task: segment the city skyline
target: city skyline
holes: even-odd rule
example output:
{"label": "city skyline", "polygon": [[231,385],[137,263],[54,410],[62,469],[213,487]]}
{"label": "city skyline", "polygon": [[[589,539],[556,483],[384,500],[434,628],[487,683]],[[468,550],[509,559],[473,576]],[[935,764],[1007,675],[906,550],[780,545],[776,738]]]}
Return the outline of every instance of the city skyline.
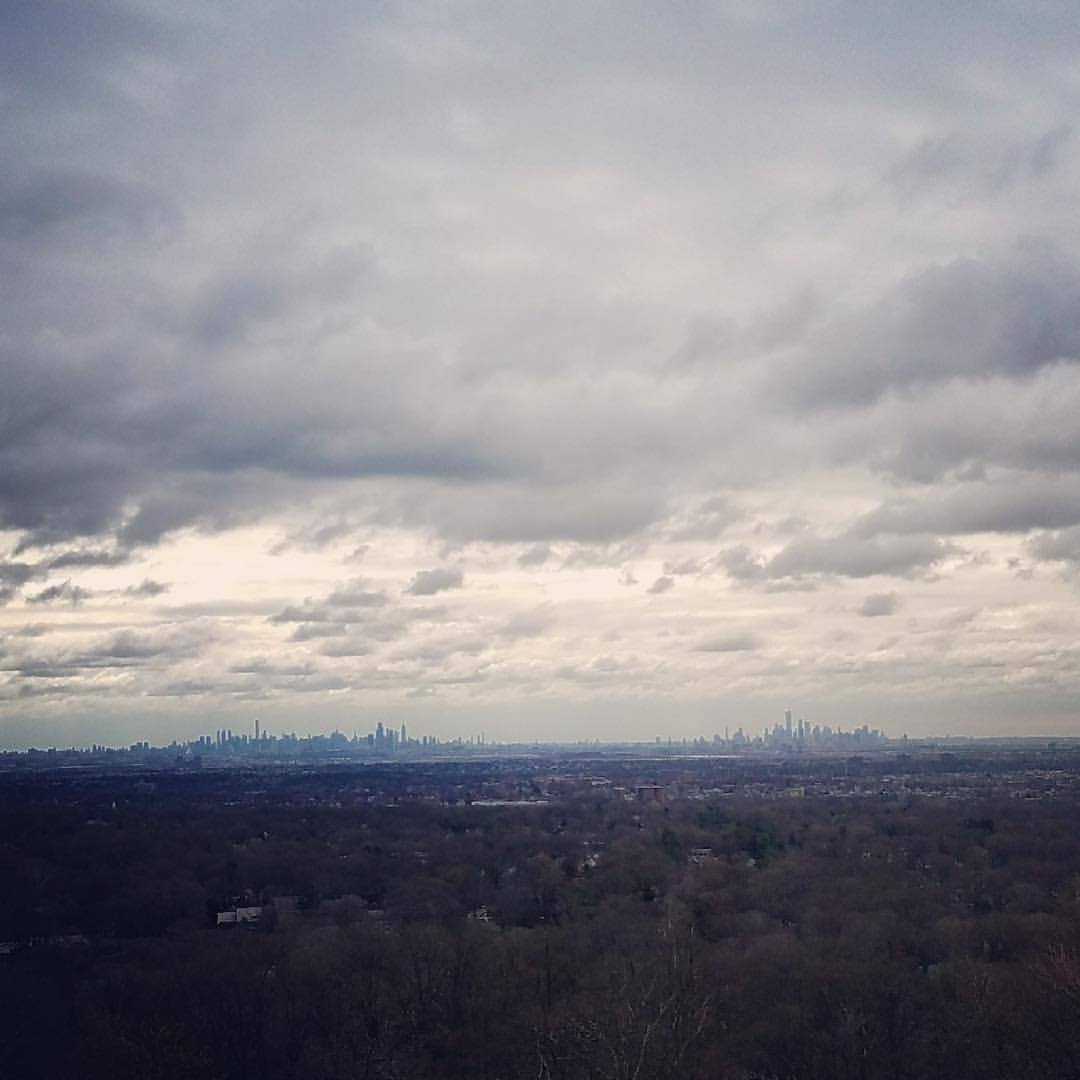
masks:
{"label": "city skyline", "polygon": [[1080,228],[1073,206],[1080,173],[1080,15],[1072,7],[1000,2],[962,10],[850,4],[526,5],[183,4],[121,0],[95,5],[15,4],[0,14],[0,270],[6,295],[0,335],[0,748],[187,739],[218,727],[306,732],[384,723],[436,735],[482,730],[498,741],[651,739],[657,734],[770,728],[795,703],[796,718],[921,735],[1078,735],[1080,727]]}

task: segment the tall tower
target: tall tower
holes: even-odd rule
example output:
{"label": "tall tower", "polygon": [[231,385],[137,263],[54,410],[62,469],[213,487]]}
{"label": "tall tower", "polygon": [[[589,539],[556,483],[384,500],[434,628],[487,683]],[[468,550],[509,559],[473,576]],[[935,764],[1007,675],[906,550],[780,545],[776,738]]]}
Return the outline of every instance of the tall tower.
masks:
{"label": "tall tower", "polygon": [[790,740],[793,734],[793,721],[791,709],[787,709],[784,714],[785,720],[786,735]]}

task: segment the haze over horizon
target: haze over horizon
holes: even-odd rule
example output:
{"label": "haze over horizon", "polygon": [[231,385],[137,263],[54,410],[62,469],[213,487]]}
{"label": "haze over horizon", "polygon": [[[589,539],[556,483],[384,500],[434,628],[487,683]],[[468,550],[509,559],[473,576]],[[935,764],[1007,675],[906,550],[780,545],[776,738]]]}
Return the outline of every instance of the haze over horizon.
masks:
{"label": "haze over horizon", "polygon": [[498,740],[680,737],[775,723],[787,706],[814,723],[881,726],[893,735],[1080,735],[1080,214],[1080,12],[1070,4],[624,3],[232,4],[40,1],[8,3],[0,15],[0,275],[0,747],[181,738],[261,720],[267,731],[368,730],[379,720],[439,736],[484,732]]}

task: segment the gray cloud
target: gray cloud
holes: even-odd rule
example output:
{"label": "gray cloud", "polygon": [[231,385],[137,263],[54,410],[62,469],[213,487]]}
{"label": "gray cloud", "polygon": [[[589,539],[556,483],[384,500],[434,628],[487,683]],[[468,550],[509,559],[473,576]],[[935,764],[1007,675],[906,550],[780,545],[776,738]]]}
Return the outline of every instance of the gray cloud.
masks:
{"label": "gray cloud", "polygon": [[189,624],[147,631],[126,628],[83,647],[54,649],[44,654],[23,654],[4,663],[6,669],[15,671],[21,679],[73,680],[87,673],[137,669],[149,666],[166,667],[192,658],[217,636],[215,629],[207,624]]}
{"label": "gray cloud", "polygon": [[699,575],[709,572],[711,565],[710,560],[698,558],[688,558],[680,560],[665,562],[663,566],[664,575],[671,576]]}
{"label": "gray cloud", "polygon": [[991,196],[1014,184],[1044,176],[1060,165],[1073,130],[1067,125],[1059,125],[1032,137],[1025,137],[1002,145],[994,142],[984,145],[964,132],[954,131],[942,136],[923,138],[887,171],[886,180],[907,198],[944,192],[953,199],[961,199],[966,196]]}
{"label": "gray cloud", "polygon": [[130,553],[123,551],[115,551],[92,549],[74,549],[62,553],[48,560],[46,565],[48,570],[55,570],[70,567],[86,568],[97,567],[107,567],[123,565],[131,561],[132,557]]}
{"label": "gray cloud", "polygon": [[38,571],[36,567],[27,563],[8,561],[0,561],[0,606],[7,603],[16,596],[20,589],[37,575]]}
{"label": "gray cloud", "polygon": [[852,577],[865,577],[881,574],[907,575],[936,565],[955,551],[953,546],[931,536],[915,535],[903,537],[866,539],[850,536],[827,538],[808,536],[793,541],[768,562],[767,571],[770,576],[783,577],[809,573],[837,574]]}
{"label": "gray cloud", "polygon": [[327,606],[338,608],[353,608],[378,607],[387,604],[387,596],[383,591],[367,589],[362,579],[358,579],[332,591],[324,601]]}
{"label": "gray cloud", "polygon": [[733,579],[749,582],[801,577],[805,575],[833,575],[854,578],[862,578],[880,575],[909,576],[929,570],[960,550],[954,545],[926,534],[879,537],[869,537],[849,533],[831,537],[810,534],[798,536],[770,558],[757,557],[745,545],[729,549],[718,555],[718,563]]}
{"label": "gray cloud", "polygon": [[333,620],[337,617],[326,607],[314,605],[308,601],[303,605],[291,605],[271,616],[268,621],[272,623],[309,623],[328,622]]}
{"label": "gray cloud", "polygon": [[516,613],[502,623],[498,631],[500,637],[508,641],[539,637],[554,625],[556,619],[551,609],[547,604],[532,609]]}
{"label": "gray cloud", "polygon": [[137,585],[128,587],[124,590],[126,595],[136,598],[153,598],[168,592],[171,587],[170,584],[147,578]]}
{"label": "gray cloud", "polygon": [[1080,523],[1080,477],[1019,475],[962,484],[915,499],[890,500],[859,519],[853,527],[859,536],[872,537],[884,533],[903,534],[923,533],[966,534],[982,532],[1025,532],[1033,528],[1051,528]]}
{"label": "gray cloud", "polygon": [[376,646],[371,640],[353,634],[330,641],[320,648],[320,653],[324,656],[331,658],[350,658],[366,656],[370,654]]}
{"label": "gray cloud", "polygon": [[1080,526],[1073,526],[1066,529],[1036,533],[1028,542],[1028,549],[1034,558],[1046,561],[1059,561],[1080,564]]}
{"label": "gray cloud", "polygon": [[[305,524],[302,528],[292,530],[271,548],[272,553],[281,554],[291,549],[312,550],[321,550],[336,541],[349,537],[355,531],[355,527],[342,513],[328,519]],[[362,545],[353,552],[355,557],[361,556],[366,548]]]}
{"label": "gray cloud", "polygon": [[743,511],[725,496],[713,496],[705,501],[681,523],[672,530],[671,539],[678,541],[711,540],[716,538],[733,524],[744,517]]}
{"label": "gray cloud", "polygon": [[294,632],[292,640],[304,640],[311,637],[328,636],[339,631],[327,629],[323,631],[316,629],[316,624],[338,624],[342,626],[355,622],[368,622],[373,616],[372,610],[385,606],[389,601],[384,591],[369,589],[363,579],[355,579],[338,586],[318,602],[306,597],[302,604],[290,605],[270,616],[268,621],[277,624],[301,623],[305,625]]}
{"label": "gray cloud", "polygon": [[463,635],[435,638],[402,647],[394,656],[395,660],[413,661],[427,668],[443,664],[452,658],[460,655],[477,656],[488,647],[487,643],[475,637]]}
{"label": "gray cloud", "polygon": [[266,676],[307,676],[315,673],[315,667],[310,663],[294,664],[282,664],[273,662],[264,657],[258,657],[229,666],[229,673],[252,674]]}
{"label": "gray cloud", "polygon": [[887,392],[947,381],[952,378],[984,378],[997,374],[1023,377],[1063,360],[1080,361],[1080,277],[1074,260],[1048,244],[1021,244],[1000,260],[960,259],[910,275],[892,293],[852,320],[831,326],[808,355],[779,368],[783,394],[802,405],[823,408],[869,404]]}
{"label": "gray cloud", "polygon": [[300,623],[289,637],[289,641],[298,642],[334,637],[342,637],[348,632],[345,624],[338,622],[327,622],[311,621]]}
{"label": "gray cloud", "polygon": [[866,617],[880,617],[889,616],[895,613],[901,605],[900,597],[894,592],[889,593],[871,594],[865,597],[857,609],[859,615]]}
{"label": "gray cloud", "polygon": [[649,593],[655,595],[664,593],[672,590],[675,586],[675,581],[673,577],[665,575],[657,578],[646,590]]}
{"label": "gray cloud", "polygon": [[153,697],[196,697],[214,694],[222,690],[222,684],[209,679],[189,678],[184,678],[166,683],[149,691],[149,695]]}
{"label": "gray cloud", "polygon": [[757,635],[747,632],[736,632],[734,633],[721,633],[707,638],[694,646],[695,651],[704,652],[717,652],[721,653],[755,651],[762,647],[761,639]]}
{"label": "gray cloud", "polygon": [[542,565],[551,558],[553,553],[549,544],[539,543],[530,546],[521,552],[518,557],[518,564],[523,567],[537,566]]}
{"label": "gray cloud", "polygon": [[[943,51],[928,57],[918,15],[894,29],[920,42],[919,78],[848,11],[843,24],[875,60],[869,69],[804,60],[834,54],[838,35],[777,10],[760,22],[712,12],[704,25],[673,17],[660,50],[651,20],[625,12],[613,37],[601,13],[578,14],[567,29],[594,47],[572,56],[524,12],[475,11],[439,28],[401,13],[364,14],[331,4],[341,27],[223,17],[217,32],[261,57],[262,67],[245,72],[208,62],[197,18],[122,10],[67,20],[19,15],[3,89],[25,114],[2,132],[21,150],[0,186],[0,229],[28,301],[15,309],[5,391],[16,404],[0,447],[0,521],[39,543],[85,535],[150,546],[179,528],[229,529],[350,481],[384,481],[369,503],[373,520],[431,529],[456,539],[613,541],[663,518],[672,476],[689,493],[741,436],[742,358],[794,351],[775,366],[804,402],[856,402],[951,375],[1023,374],[1074,352],[1076,280],[1069,254],[1030,246],[962,261],[943,256],[852,321],[826,317],[835,304],[810,271],[792,274],[744,314],[700,313],[703,299],[673,304],[663,285],[639,283],[623,303],[580,288],[614,265],[647,265],[650,231],[605,224],[608,207],[646,203],[663,216],[667,189],[679,190],[680,227],[654,230],[676,249],[697,253],[702,221],[714,222],[711,180],[683,193],[685,178],[723,176],[732,189],[776,208],[737,238],[744,253],[836,194],[822,189],[805,206],[772,177],[816,172],[804,146],[761,117],[797,98],[799,130],[855,97],[888,116],[900,101],[923,100],[927,64],[943,111],[968,119],[947,55],[973,32],[1006,71],[1040,71],[1047,52],[1067,59],[1072,38],[1060,24],[1045,36],[998,13],[1013,42],[962,21],[934,29]],[[1069,170],[1068,125],[1050,116],[1018,133],[986,126],[977,137],[926,135],[894,174],[994,169],[1004,159],[1032,178]],[[279,180],[234,191],[230,177],[273,175],[261,164],[293,139],[308,139],[310,160],[336,160],[343,185],[305,203],[305,169],[284,163]],[[696,102],[718,98],[735,71],[757,88],[754,108],[737,118],[745,149],[738,164],[722,152],[726,120],[702,116]],[[601,93],[598,75],[668,90],[661,117]],[[335,510],[282,543],[315,549],[345,535],[353,519]],[[685,383],[656,377],[670,349],[661,325],[690,325]],[[675,527],[678,540],[713,538],[732,522],[724,507],[705,508]],[[73,233],[111,238],[110,258],[69,242]],[[275,71],[275,110],[267,112],[258,71]],[[417,192],[445,192],[448,203],[423,194],[403,213],[403,175]],[[745,63],[754,53],[776,58],[776,81]],[[521,130],[535,133],[525,158],[503,152]],[[442,55],[436,77],[420,79],[414,57]],[[527,263],[488,272],[507,251],[533,251]],[[693,38],[716,63],[690,62],[680,43]],[[557,83],[579,109],[536,90]],[[294,224],[288,206],[309,204],[313,218]],[[770,455],[745,454],[742,468],[767,467]],[[313,130],[312,101],[334,101]],[[70,94],[86,111],[64,126]],[[395,117],[366,106],[392,95]],[[296,63],[298,54],[321,56],[317,70]],[[451,361],[432,342],[458,341]],[[836,132],[837,145],[851,148],[853,131]],[[716,396],[717,353],[726,387]],[[932,132],[960,130],[928,119]],[[37,331],[57,327],[51,344]]]}
{"label": "gray cloud", "polygon": [[37,593],[26,597],[26,603],[32,605],[50,604],[57,602],[68,602],[72,607],[76,607],[92,595],[80,586],[73,584],[69,579],[64,582],[48,586]]}
{"label": "gray cloud", "polygon": [[137,239],[176,225],[176,209],[159,193],[129,181],[95,173],[64,170],[38,172],[21,183],[7,183],[0,191],[0,239],[41,242],[107,242],[110,238]]}
{"label": "gray cloud", "polygon": [[464,580],[464,575],[462,569],[455,567],[444,567],[417,571],[405,591],[412,595],[423,596],[435,594],[439,592],[462,587]]}
{"label": "gray cloud", "polygon": [[82,664],[91,663],[96,660],[141,660],[159,656],[167,653],[173,655],[186,655],[192,651],[193,643],[190,639],[140,633],[133,630],[125,630],[119,632],[96,649],[78,654],[78,662]]}

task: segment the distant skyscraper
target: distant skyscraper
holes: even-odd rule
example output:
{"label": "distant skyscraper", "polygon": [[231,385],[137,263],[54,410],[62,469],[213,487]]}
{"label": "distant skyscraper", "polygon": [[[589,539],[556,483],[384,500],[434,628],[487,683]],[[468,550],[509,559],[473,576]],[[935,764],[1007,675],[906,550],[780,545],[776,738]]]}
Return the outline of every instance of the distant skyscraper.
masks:
{"label": "distant skyscraper", "polygon": [[787,737],[790,739],[793,733],[793,726],[792,711],[788,708],[784,713],[785,719],[785,725]]}

